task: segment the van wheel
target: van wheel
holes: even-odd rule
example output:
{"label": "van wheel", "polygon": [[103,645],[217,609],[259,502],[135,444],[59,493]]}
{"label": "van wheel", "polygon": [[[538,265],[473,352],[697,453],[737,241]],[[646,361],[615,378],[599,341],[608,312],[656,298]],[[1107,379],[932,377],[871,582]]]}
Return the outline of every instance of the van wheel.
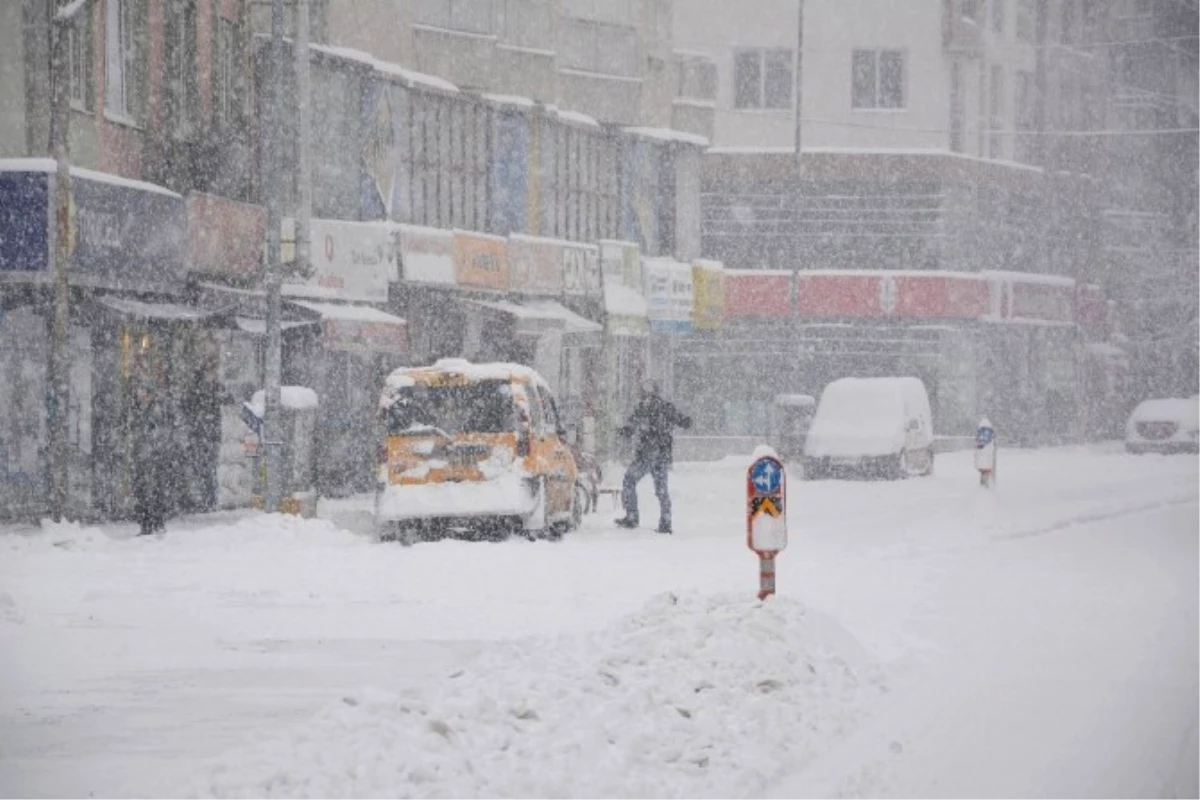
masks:
{"label": "van wheel", "polygon": [[927,449],[927,463],[926,468],[922,474],[927,477],[934,475],[935,458],[935,454],[932,446]]}
{"label": "van wheel", "polygon": [[884,467],[885,478],[889,480],[901,480],[908,476],[908,454],[907,450],[902,450],[901,452],[889,457],[885,462],[885,469]]}
{"label": "van wheel", "polygon": [[533,511],[523,520],[523,528],[525,536],[531,540],[547,537],[550,533],[546,510],[546,488],[545,477],[538,479]]}

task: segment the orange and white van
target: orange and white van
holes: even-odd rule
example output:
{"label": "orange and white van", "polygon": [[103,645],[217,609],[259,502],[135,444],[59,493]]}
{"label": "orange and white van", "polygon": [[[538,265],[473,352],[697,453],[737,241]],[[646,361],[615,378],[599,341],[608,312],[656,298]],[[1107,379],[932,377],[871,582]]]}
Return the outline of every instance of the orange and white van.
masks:
{"label": "orange and white van", "polygon": [[499,363],[479,364],[460,359],[443,359],[430,366],[397,369],[387,378],[378,404],[382,436],[378,467],[375,518],[381,537],[411,544],[417,540],[445,536],[453,529],[497,539],[519,531],[532,537],[556,538],[577,525],[580,515],[575,488],[577,471],[550,387],[535,370],[520,365]]}

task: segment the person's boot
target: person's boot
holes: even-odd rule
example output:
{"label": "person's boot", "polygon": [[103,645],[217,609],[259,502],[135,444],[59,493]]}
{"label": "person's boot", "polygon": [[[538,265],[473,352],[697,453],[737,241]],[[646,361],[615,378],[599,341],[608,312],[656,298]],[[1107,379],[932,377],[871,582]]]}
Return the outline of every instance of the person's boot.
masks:
{"label": "person's boot", "polygon": [[660,521],[656,532],[662,534],[673,534],[671,523],[667,521]]}
{"label": "person's boot", "polygon": [[614,524],[620,527],[628,529],[634,529],[638,527],[639,521],[626,516],[614,520]]}

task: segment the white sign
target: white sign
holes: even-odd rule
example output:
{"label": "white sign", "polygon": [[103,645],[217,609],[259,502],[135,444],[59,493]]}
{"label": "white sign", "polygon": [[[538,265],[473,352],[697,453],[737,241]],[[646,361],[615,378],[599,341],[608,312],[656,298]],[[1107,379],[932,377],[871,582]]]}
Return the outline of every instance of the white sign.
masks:
{"label": "white sign", "polygon": [[[394,239],[394,225],[383,222],[355,222],[313,219],[310,226],[311,244],[310,251],[311,269],[308,275],[294,271],[283,279],[282,292],[287,296],[372,302],[387,302],[389,280],[396,275],[396,249]],[[282,237],[291,245],[285,252],[285,261],[295,252],[294,219],[285,218],[282,225]]]}
{"label": "white sign", "polygon": [[454,257],[454,240],[453,231],[401,224],[398,228],[401,269],[405,282],[454,286],[456,280]]}

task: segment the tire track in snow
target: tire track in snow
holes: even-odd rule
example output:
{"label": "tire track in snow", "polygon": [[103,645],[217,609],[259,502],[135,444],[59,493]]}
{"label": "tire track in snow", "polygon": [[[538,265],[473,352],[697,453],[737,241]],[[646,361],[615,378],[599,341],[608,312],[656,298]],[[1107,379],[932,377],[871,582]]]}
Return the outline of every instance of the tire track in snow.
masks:
{"label": "tire track in snow", "polygon": [[1077,526],[1168,508],[1172,506],[1198,502],[1197,494],[1193,493],[1186,496],[1182,496],[1110,510],[1074,516],[1055,523],[1030,530],[999,534],[995,534],[991,537],[993,541],[1007,541],[1025,539],[1065,530]]}

